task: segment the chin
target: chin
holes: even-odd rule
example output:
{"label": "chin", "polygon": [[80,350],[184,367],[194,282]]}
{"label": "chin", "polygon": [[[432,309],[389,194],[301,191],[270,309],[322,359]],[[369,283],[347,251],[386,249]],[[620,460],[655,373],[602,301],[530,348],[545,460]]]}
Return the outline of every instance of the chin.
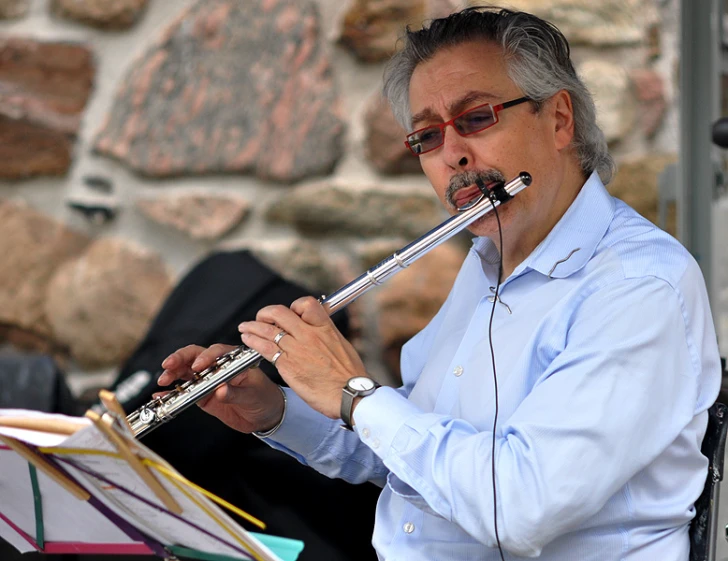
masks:
{"label": "chin", "polygon": [[[498,231],[499,229],[495,214],[491,211],[491,212],[477,220],[468,227],[468,229],[473,235],[481,237],[490,237],[494,242],[498,243]],[[506,227],[506,220],[508,213],[504,212],[504,209],[500,208],[498,209],[501,227],[505,235]]]}

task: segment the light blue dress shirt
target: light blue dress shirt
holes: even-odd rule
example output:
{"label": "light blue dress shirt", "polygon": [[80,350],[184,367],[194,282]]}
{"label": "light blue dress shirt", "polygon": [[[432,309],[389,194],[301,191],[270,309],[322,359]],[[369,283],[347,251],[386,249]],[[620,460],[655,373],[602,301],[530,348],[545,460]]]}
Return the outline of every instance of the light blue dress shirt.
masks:
{"label": "light blue dress shirt", "polygon": [[[538,557],[544,561],[687,561],[689,552],[688,527],[706,477],[707,459],[699,453],[709,408],[718,394],[721,375],[719,353],[704,283],[699,266],[681,245],[608,193],[596,174],[592,174],[563,218],[527,259],[502,283],[492,328],[499,396],[499,412],[495,442],[498,531],[506,560]],[[355,433],[339,429],[339,424],[315,412],[288,389],[288,410],[284,424],[268,443],[325,474],[354,482],[372,481],[384,488],[377,506],[373,542],[381,561],[500,560],[495,537],[491,454],[495,401],[488,326],[497,271],[497,251],[490,239],[478,238],[467,256],[447,300],[430,324],[402,348],[402,388],[384,387],[360,401],[354,413]],[[338,517],[357,505],[342,504]]]}

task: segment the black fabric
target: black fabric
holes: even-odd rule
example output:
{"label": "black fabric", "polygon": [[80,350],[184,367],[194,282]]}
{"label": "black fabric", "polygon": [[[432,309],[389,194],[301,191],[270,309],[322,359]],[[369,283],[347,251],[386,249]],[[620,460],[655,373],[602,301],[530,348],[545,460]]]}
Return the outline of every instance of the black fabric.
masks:
{"label": "black fabric", "polygon": [[80,408],[77,402],[73,397],[66,383],[65,378],[53,359],[47,355],[30,353],[14,353],[0,354],[0,408],[16,408],[76,415],[80,413]]}
{"label": "black fabric", "polygon": [[691,523],[690,530],[691,547],[690,552],[690,561],[707,561],[711,558],[711,550],[716,545],[710,543],[709,536],[710,530],[718,514],[713,499],[713,492],[723,479],[724,462],[726,442],[726,435],[728,431],[728,406],[720,402],[716,402],[709,410],[708,423],[701,450],[709,461],[708,473],[703,491],[695,504],[696,514]]}
{"label": "black fabric", "polygon": [[[234,431],[193,406],[175,419],[146,435],[142,442],[167,460],[189,479],[264,521],[270,534],[299,539],[306,543],[298,561],[374,560],[376,556],[371,545],[375,504],[380,490],[372,484],[353,485],[321,475],[290,457],[269,447],[254,437]],[[288,304],[311,291],[285,280],[262,264],[247,251],[215,253],[194,267],[179,283],[165,302],[144,339],[124,366],[113,386],[128,413],[150,400],[152,393],[160,389],[156,382],[162,360],[176,349],[189,344],[209,345],[214,343],[241,344],[237,327],[241,321],[253,319],[260,308],[270,304]],[[140,379],[139,371],[149,372],[152,378],[140,389],[124,385],[124,381]],[[348,335],[348,323],[345,311],[336,314],[333,319],[344,335]],[[273,380],[283,383],[275,369],[264,360],[261,367]],[[259,530],[239,518],[241,525],[254,532]],[[129,561],[141,559],[135,555]]]}

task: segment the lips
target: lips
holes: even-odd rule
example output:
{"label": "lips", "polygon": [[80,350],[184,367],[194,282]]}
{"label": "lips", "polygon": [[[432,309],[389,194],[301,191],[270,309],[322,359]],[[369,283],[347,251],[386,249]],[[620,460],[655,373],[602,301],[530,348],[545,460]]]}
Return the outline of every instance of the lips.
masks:
{"label": "lips", "polygon": [[482,193],[477,186],[472,186],[468,187],[462,188],[455,192],[453,197],[453,201],[454,205],[458,208],[462,207],[469,202],[481,195]]}

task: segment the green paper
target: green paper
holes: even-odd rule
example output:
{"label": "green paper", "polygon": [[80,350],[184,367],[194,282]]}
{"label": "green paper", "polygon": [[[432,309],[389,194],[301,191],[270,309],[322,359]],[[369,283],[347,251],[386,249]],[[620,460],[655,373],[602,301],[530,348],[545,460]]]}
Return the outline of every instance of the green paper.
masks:
{"label": "green paper", "polygon": [[36,467],[30,463],[28,463],[32,488],[33,492],[34,508],[36,528],[36,534],[35,539],[36,543],[41,550],[45,549],[44,536],[43,514],[42,505],[42,501],[38,481]]}
{"label": "green paper", "polygon": [[270,535],[250,532],[256,539],[265,545],[279,557],[284,561],[295,561],[304,547],[304,543],[302,541]]}
{"label": "green paper", "polygon": [[[302,541],[251,532],[250,534],[267,547],[283,561],[296,561],[305,544]],[[239,559],[223,555],[206,553],[187,548],[180,546],[170,546],[166,548],[172,553],[177,556],[204,561],[239,561]]]}

